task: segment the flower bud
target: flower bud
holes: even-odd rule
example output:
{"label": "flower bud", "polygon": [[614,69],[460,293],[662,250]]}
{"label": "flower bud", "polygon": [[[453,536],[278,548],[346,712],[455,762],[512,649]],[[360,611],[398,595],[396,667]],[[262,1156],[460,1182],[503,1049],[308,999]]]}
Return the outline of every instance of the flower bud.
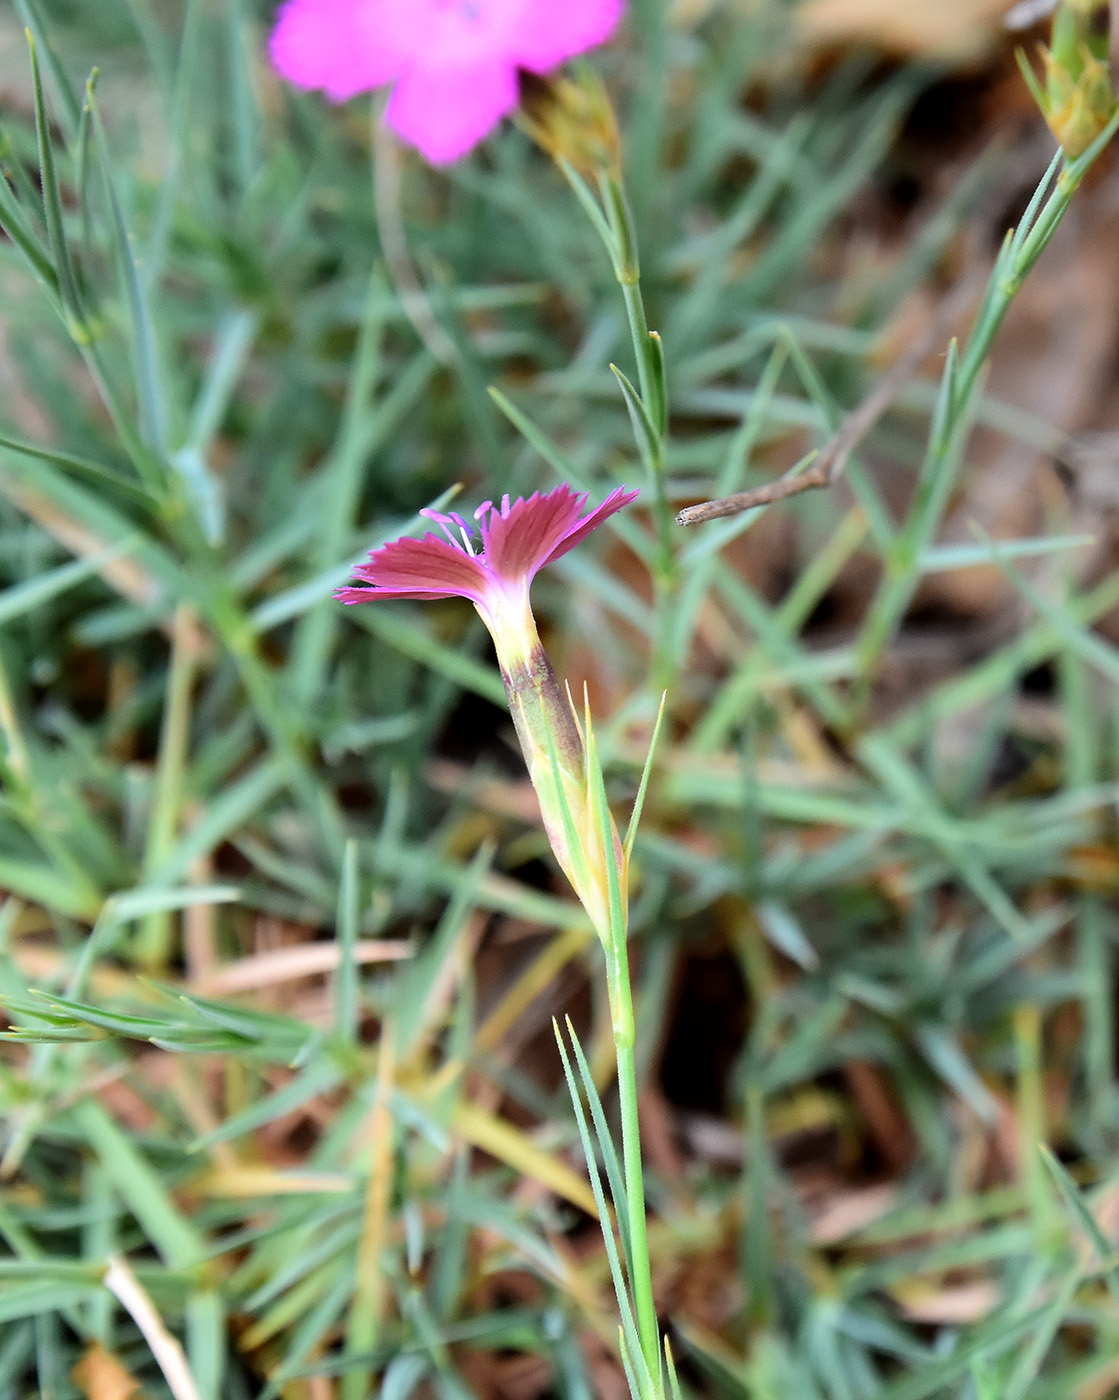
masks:
{"label": "flower bud", "polygon": [[522,73],[522,94],[521,124],[533,140],[554,160],[564,159],[582,175],[618,175],[621,167],[621,144],[615,115],[604,85],[598,75],[588,65],[579,65],[574,77],[559,75],[544,78]]}
{"label": "flower bud", "polygon": [[1019,55],[1024,75],[1049,127],[1068,156],[1074,159],[1085,151],[1108,124],[1116,110],[1117,100],[1112,78],[1109,53],[1110,28],[1108,0],[1062,0],[1054,16],[1050,47],[1042,49],[1045,78],[1044,89]]}

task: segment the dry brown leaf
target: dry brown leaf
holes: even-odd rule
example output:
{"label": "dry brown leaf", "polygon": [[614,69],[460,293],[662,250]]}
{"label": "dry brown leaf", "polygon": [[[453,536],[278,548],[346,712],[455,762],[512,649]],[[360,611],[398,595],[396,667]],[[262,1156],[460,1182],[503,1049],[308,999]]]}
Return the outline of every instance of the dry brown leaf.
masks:
{"label": "dry brown leaf", "polygon": [[899,1175],[908,1169],[916,1150],[916,1143],[912,1127],[887,1078],[879,1067],[868,1061],[852,1060],[843,1068],[845,1076],[877,1149],[894,1175]]}
{"label": "dry brown leaf", "polygon": [[[70,514],[56,506],[46,495],[14,476],[4,473],[0,481],[5,496],[53,537],[77,559],[86,560],[96,556],[104,556],[110,549],[109,542],[87,528]],[[142,607],[153,607],[160,600],[161,590],[154,578],[139,564],[124,553],[110,553],[98,569],[101,578],[127,601]]]}
{"label": "dry brown leaf", "polygon": [[811,1226],[812,1242],[823,1247],[836,1245],[881,1219],[893,1209],[897,1202],[897,1190],[890,1184],[833,1192],[814,1208]]}
{"label": "dry brown leaf", "polygon": [[937,1325],[965,1324],[980,1321],[991,1313],[1002,1300],[1002,1294],[995,1284],[986,1280],[975,1280],[954,1285],[927,1288],[919,1283],[895,1290],[895,1299],[905,1316],[912,1321]]}
{"label": "dry brown leaf", "polygon": [[[333,972],[341,961],[341,950],[337,944],[307,943],[272,949],[214,967],[190,985],[205,995],[230,995],[259,989],[280,983]],[[360,965],[405,959],[412,953],[411,945],[403,940],[360,940],[353,946],[353,959]]]}
{"label": "dry brown leaf", "polygon": [[140,1384],[115,1355],[94,1344],[73,1368],[71,1374],[73,1380],[87,1400],[130,1400],[139,1392]]}
{"label": "dry brown leaf", "polygon": [[1115,1386],[1119,1384],[1119,1357],[1107,1366],[1105,1371],[1090,1378],[1075,1392],[1075,1400],[1113,1400],[1116,1393]]}
{"label": "dry brown leaf", "polygon": [[927,5],[898,4],[896,0],[810,0],[796,11],[800,25],[809,39],[830,43],[865,42],[905,55],[948,54],[959,57],[980,54],[999,32],[1001,20],[1008,7],[1007,0],[943,0]]}

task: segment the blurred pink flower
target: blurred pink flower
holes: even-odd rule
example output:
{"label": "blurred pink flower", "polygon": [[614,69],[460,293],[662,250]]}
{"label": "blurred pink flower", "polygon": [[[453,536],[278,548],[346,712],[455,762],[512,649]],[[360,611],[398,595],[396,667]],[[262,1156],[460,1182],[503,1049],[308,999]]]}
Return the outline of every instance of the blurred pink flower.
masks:
{"label": "blurred pink flower", "polygon": [[280,74],[298,86],[324,90],[333,101],[343,101],[358,93],[391,83],[395,85],[385,113],[388,124],[434,164],[450,163],[470,150],[518,105],[518,68],[542,75],[610,38],[620,19],[624,0],[283,0],[271,41],[271,57]]}

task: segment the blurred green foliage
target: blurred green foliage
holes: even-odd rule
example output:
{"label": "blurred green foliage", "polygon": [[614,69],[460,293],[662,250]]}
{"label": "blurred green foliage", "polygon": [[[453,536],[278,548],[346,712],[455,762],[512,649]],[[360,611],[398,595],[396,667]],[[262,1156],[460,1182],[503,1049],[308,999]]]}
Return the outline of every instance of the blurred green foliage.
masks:
{"label": "blurred green foliage", "polygon": [[[170,1393],[134,1320],[104,1285],[108,1260],[121,1255],[185,1351],[201,1397],[536,1394],[586,1400],[617,1372],[606,1259],[591,1245],[579,1137],[546,1019],[570,1007],[589,1048],[583,1084],[601,1083],[609,1032],[592,939],[524,806],[484,632],[464,604],[342,610],[328,598],[356,558],[461,486],[468,502],[569,480],[596,493],[641,477],[625,403],[608,363],[631,371],[625,313],[600,243],[556,171],[513,129],[446,174],[375,143],[365,101],[337,110],[281,88],[262,63],[268,8],[235,0],[16,0],[2,12],[5,40],[30,27],[38,64],[4,72],[0,359],[0,991],[13,1034],[0,1059],[0,1397],[81,1395],[73,1365],[96,1344],[157,1395]],[[724,1001],[681,1021],[679,970],[694,950],[713,950],[737,1018],[723,1075],[681,1106],[715,1096],[724,1155],[687,1150],[679,1175],[651,1166],[654,1268],[685,1394],[768,1400],[1068,1400],[1115,1384],[1115,1095],[1116,649],[1092,627],[1119,599],[1112,573],[1082,587],[1069,530],[1011,545],[935,543],[950,496],[967,477],[967,425],[987,415],[1030,442],[1039,425],[981,397],[981,366],[997,315],[935,392],[918,384],[881,429],[906,506],[856,457],[846,495],[801,499],[781,590],[752,583],[729,550],[756,515],[677,538],[669,722],[635,854],[640,1048],[653,1083],[674,1025],[698,1027],[682,1074],[716,1075],[704,1053]],[[991,156],[877,277],[845,278],[831,243],[935,72],[842,56],[810,81],[792,60],[784,8],[716,6],[702,23],[670,27],[657,0],[635,5],[625,41],[595,58],[621,110],[646,307],[669,352],[668,494],[681,503],[768,480],[794,447],[823,443],[871,382],[877,337],[975,215]],[[661,626],[646,586],[657,543],[639,510],[540,578],[536,600],[558,662],[615,699],[600,721],[602,754],[619,797],[632,796],[658,700],[648,669]],[[1020,627],[884,707],[881,674],[926,574],[993,561],[1023,599]],[[278,928],[330,952],[328,984],[223,992],[219,974]],[[852,558],[871,563],[872,599],[843,637],[822,642],[812,625]],[[805,1150],[849,1189],[844,1227],[829,1235],[796,1168]],[[1041,741],[1017,723],[1023,684],[1047,667],[1056,722]],[[857,1078],[887,1099],[898,1139],[891,1157]],[[940,741],[966,719],[966,755]],[[508,1356],[539,1361],[504,1380]]]}

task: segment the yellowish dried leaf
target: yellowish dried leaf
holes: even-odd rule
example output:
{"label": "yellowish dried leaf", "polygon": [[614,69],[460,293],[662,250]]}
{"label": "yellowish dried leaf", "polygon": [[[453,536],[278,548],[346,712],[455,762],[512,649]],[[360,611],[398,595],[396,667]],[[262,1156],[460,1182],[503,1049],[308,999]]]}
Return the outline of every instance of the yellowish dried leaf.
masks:
{"label": "yellowish dried leaf", "polygon": [[453,1113],[452,1128],[463,1139],[513,1168],[517,1172],[542,1184],[557,1195],[571,1202],[591,1216],[597,1217],[597,1206],[586,1179],[577,1174],[556,1156],[542,1148],[525,1132],[502,1119],[467,1101],[459,1101]]}
{"label": "yellowish dried leaf", "polygon": [[217,1169],[192,1182],[193,1189],[208,1197],[230,1199],[347,1192],[353,1189],[353,1179],[346,1174],[309,1171],[280,1171],[264,1166],[231,1166]]}
{"label": "yellowish dried leaf", "polygon": [[898,1287],[893,1293],[894,1299],[905,1316],[912,1321],[934,1325],[964,1325],[978,1322],[989,1316],[1004,1299],[1000,1290],[992,1281],[980,1279],[943,1286],[917,1281]]}
{"label": "yellowish dried leaf", "polygon": [[828,42],[866,42],[904,55],[947,54],[962,56],[980,52],[999,33],[1006,6],[1005,0],[940,0],[932,5],[899,5],[896,0],[809,0],[796,11],[803,32],[811,39]]}
{"label": "yellowish dried leaf", "polygon": [[131,1400],[140,1391],[140,1384],[116,1356],[95,1344],[85,1354],[72,1369],[71,1377],[87,1400]]}

